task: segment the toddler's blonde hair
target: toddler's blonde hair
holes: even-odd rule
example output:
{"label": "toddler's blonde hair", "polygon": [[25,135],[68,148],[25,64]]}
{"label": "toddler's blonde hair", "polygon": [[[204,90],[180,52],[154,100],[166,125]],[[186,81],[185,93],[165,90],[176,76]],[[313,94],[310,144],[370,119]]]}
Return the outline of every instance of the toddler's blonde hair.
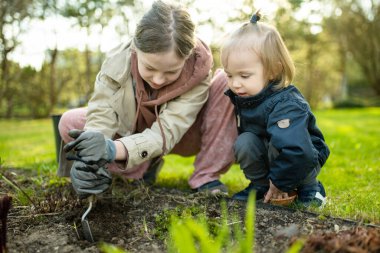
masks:
{"label": "toddler's blonde hair", "polygon": [[260,19],[260,15],[258,12],[254,15],[257,15],[253,22],[247,22],[227,36],[222,43],[221,50],[221,61],[225,69],[228,65],[228,59],[230,55],[237,51],[250,50],[257,54],[260,59],[264,67],[264,76],[269,80],[278,82],[276,88],[278,89],[289,86],[293,80],[295,73],[295,66],[287,48],[281,36],[275,27],[271,25],[258,21]]}

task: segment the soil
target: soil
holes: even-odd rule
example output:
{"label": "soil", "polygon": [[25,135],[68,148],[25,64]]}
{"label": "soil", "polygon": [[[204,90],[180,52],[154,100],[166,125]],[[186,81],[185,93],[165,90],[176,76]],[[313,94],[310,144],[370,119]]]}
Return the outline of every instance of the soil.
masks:
{"label": "soil", "polygon": [[[167,252],[167,240],[170,215],[174,214],[182,216],[186,213],[195,217],[201,214],[206,214],[212,226],[217,229],[222,213],[221,203],[225,201],[229,215],[237,214],[238,220],[230,223],[241,223],[243,228],[246,207],[246,203],[225,198],[175,189],[171,189],[154,186],[148,186],[135,182],[116,182],[111,193],[98,198],[92,210],[88,215],[88,220],[95,242],[91,243],[84,239],[80,218],[88,206],[87,200],[78,200],[69,183],[58,183],[47,186],[48,178],[42,178],[41,185],[46,188],[32,200],[34,204],[24,205],[14,203],[8,214],[7,245],[8,253],[23,252],[59,252],[63,253],[74,252],[100,252],[99,243],[104,242],[112,244],[130,252]],[[319,215],[315,213],[289,208],[274,206],[257,201],[255,215],[255,252],[285,252],[295,241],[303,240],[303,252],[380,252],[380,228],[375,225],[364,225],[359,222]],[[14,195],[13,199],[20,199],[22,195],[19,190],[16,196],[15,189],[33,186],[35,182],[30,175],[22,176],[25,170],[11,170],[2,168],[0,172],[18,186],[12,186],[0,178],[0,197],[5,194]]]}

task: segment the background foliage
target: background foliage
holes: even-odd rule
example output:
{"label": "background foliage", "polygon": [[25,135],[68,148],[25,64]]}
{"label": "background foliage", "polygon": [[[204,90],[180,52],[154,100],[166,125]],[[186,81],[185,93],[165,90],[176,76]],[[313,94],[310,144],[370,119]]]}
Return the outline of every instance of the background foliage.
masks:
{"label": "background foliage", "polygon": [[[58,17],[69,20],[74,27],[86,31],[87,35],[101,34],[116,20],[120,21],[113,31],[119,35],[120,42],[130,40],[135,24],[147,8],[142,0],[82,0],[78,1],[70,0],[2,0],[0,4],[0,117],[7,118],[22,117],[39,118],[74,107],[85,105],[92,93],[94,79],[105,56],[101,49],[101,40],[96,49],[90,48],[88,42],[84,49],[73,48],[59,49],[58,42],[46,49],[44,62],[40,70],[11,61],[11,56],[23,41],[24,36],[34,20],[47,20],[52,17]],[[272,0],[267,4],[273,4],[278,8],[263,19],[277,26],[290,50],[297,67],[297,76],[295,82],[313,107],[379,105],[380,87],[380,41],[379,0],[362,1],[358,0],[290,0],[286,1]],[[203,1],[191,0],[184,0],[180,3],[187,6],[193,15],[198,17],[195,21],[200,29],[208,25],[216,34],[221,34],[247,20],[254,11],[254,0],[241,0],[239,5],[235,4],[229,9],[224,11],[216,6],[211,10],[202,9]],[[215,68],[220,67],[218,52],[218,40],[211,42],[214,54]],[[218,11],[217,17],[211,15]]]}

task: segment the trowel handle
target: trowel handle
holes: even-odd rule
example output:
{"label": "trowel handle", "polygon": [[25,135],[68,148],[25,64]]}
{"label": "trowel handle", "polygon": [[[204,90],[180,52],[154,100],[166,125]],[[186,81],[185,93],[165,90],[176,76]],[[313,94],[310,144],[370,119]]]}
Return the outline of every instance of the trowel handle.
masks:
{"label": "trowel handle", "polygon": [[96,195],[94,194],[92,194],[88,197],[87,198],[88,202],[90,203],[94,203],[96,199]]}
{"label": "trowel handle", "polygon": [[96,199],[96,195],[93,194],[88,197],[87,198],[89,205],[87,209],[83,215],[82,216],[81,220],[83,221],[87,218],[86,217],[91,210]]}

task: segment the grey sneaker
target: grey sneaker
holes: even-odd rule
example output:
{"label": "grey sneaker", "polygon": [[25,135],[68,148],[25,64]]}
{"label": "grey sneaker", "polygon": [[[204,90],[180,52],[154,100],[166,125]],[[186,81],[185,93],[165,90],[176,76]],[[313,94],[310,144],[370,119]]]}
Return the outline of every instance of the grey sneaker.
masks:
{"label": "grey sneaker", "polygon": [[256,185],[252,182],[250,182],[250,183],[246,188],[241,191],[237,193],[232,196],[232,199],[242,201],[247,201],[248,199],[249,194],[251,191],[255,191],[256,193],[256,200],[258,200],[263,199],[265,194],[269,189],[269,187],[262,186],[258,186]]}
{"label": "grey sneaker", "polygon": [[298,203],[299,203],[305,207],[313,206],[322,207],[326,204],[326,193],[323,185],[319,180],[317,184],[318,185],[301,187],[298,191]]}
{"label": "grey sneaker", "polygon": [[213,195],[228,195],[228,188],[222,182],[218,180],[216,180],[206,183],[199,187],[195,189],[194,188],[194,192],[205,192],[209,193]]}

